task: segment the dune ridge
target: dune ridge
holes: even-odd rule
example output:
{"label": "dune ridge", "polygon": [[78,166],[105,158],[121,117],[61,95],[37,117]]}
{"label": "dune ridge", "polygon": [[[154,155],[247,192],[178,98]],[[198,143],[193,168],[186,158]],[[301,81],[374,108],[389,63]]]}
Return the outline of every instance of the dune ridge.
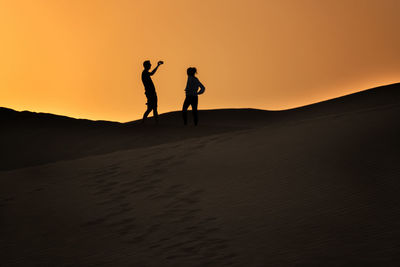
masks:
{"label": "dune ridge", "polygon": [[[1,119],[7,130],[2,133],[3,154],[0,175],[0,265],[11,266],[289,266],[397,266],[400,261],[400,215],[399,211],[400,139],[400,84],[382,87],[292,110],[274,112],[246,109],[201,111],[201,125],[197,128],[180,126],[180,114],[175,112],[162,115],[162,125],[141,127],[137,122],[123,124],[85,121],[63,118],[57,126],[42,119],[42,124],[37,124],[37,114],[24,113],[31,119]],[[62,140],[64,145],[51,147]]]}
{"label": "dune ridge", "polygon": [[182,132],[181,117],[180,112],[171,112],[160,115],[160,125],[155,129],[150,118],[146,127],[141,126],[139,121],[124,123],[78,119],[57,115],[24,111],[20,112],[5,108],[0,108],[0,122],[4,128],[0,134],[0,144],[7,155],[0,164],[0,170],[7,170],[14,169],[63,160],[75,159],[85,156],[96,155],[151,145],[173,142],[178,140],[266,126],[275,123],[287,123],[318,118],[322,116],[338,116],[344,113],[391,107],[400,104],[400,84],[393,84],[367,90],[341,97],[290,110],[276,111],[269,111],[253,109],[200,110],[201,124],[196,130],[189,128]]}

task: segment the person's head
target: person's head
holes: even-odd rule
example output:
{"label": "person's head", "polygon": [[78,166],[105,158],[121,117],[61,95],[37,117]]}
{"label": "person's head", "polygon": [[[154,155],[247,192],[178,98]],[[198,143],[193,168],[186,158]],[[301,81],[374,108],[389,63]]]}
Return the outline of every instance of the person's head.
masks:
{"label": "person's head", "polygon": [[149,70],[151,68],[151,64],[149,60],[147,60],[143,62],[143,65],[145,70]]}
{"label": "person's head", "polygon": [[189,76],[193,76],[197,73],[197,69],[194,67],[189,67],[187,70],[187,75]]}

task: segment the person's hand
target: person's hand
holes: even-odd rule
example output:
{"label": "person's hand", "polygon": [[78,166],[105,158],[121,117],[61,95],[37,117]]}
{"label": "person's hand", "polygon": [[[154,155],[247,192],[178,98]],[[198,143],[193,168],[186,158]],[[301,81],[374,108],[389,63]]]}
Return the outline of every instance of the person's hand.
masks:
{"label": "person's hand", "polygon": [[158,65],[161,65],[165,63],[162,61],[158,61]]}

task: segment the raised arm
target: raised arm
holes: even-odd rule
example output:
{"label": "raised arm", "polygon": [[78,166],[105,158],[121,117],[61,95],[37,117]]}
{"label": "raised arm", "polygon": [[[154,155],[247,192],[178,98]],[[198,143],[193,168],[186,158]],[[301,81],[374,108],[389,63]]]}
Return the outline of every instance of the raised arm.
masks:
{"label": "raised arm", "polygon": [[158,68],[162,63],[163,65],[163,61],[158,61],[157,66],[149,73],[150,75],[151,76],[155,74]]}

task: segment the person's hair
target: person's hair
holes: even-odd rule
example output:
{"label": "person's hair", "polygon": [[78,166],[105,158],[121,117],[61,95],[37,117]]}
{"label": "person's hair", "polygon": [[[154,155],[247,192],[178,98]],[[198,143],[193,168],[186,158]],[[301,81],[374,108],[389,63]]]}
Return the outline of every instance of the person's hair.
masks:
{"label": "person's hair", "polygon": [[150,61],[151,60],[147,60],[143,62],[143,65],[146,69],[146,66],[149,66],[151,64]]}
{"label": "person's hair", "polygon": [[193,76],[197,73],[197,69],[194,67],[189,67],[187,70],[187,75],[189,76]]}

